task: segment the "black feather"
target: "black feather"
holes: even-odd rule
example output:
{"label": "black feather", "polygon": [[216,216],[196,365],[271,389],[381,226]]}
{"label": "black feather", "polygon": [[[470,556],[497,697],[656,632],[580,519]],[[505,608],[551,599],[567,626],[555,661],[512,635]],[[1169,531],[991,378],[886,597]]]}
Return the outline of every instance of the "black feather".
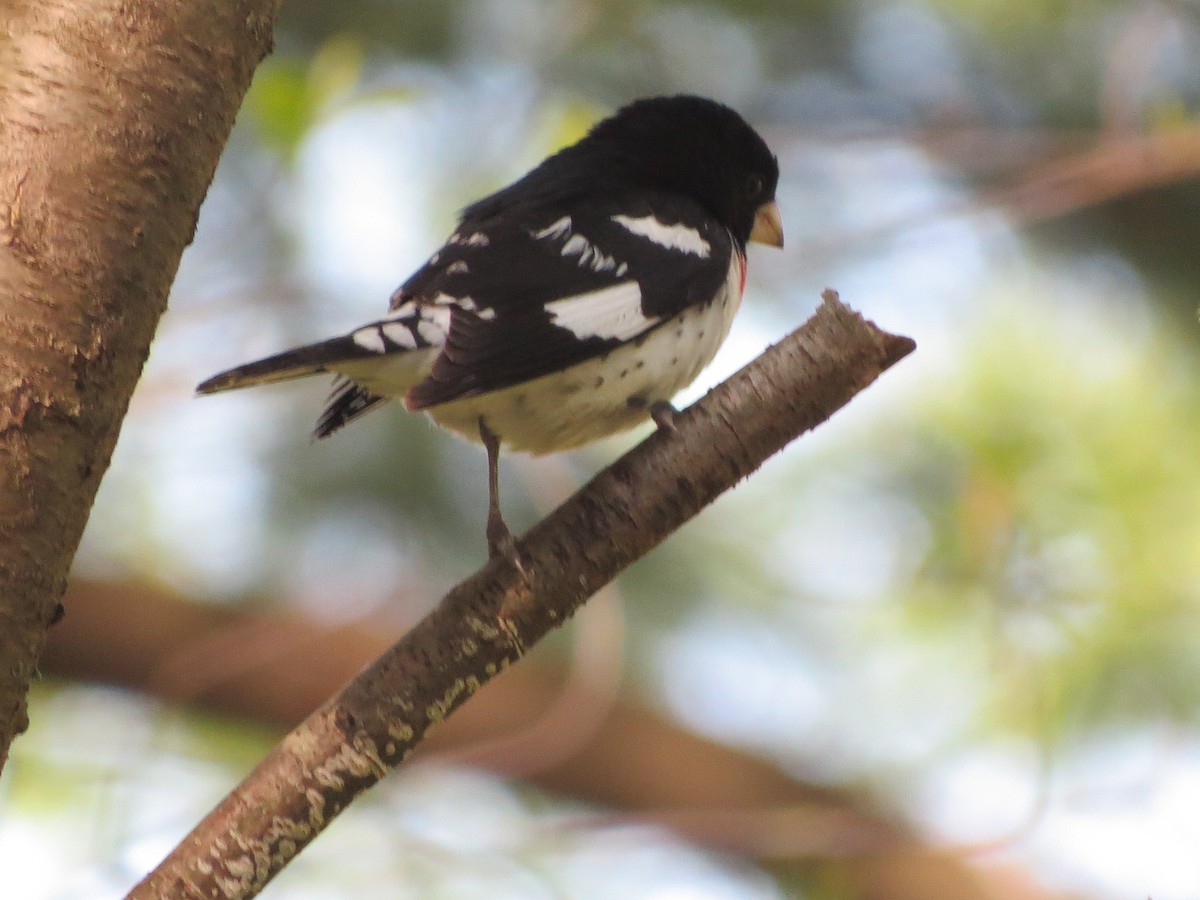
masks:
{"label": "black feather", "polygon": [[368,413],[387,399],[376,395],[346,379],[339,379],[336,383],[329,402],[319,419],[314,430],[314,439],[324,439],[354,420]]}
{"label": "black feather", "polygon": [[283,352],[221,372],[198,385],[196,391],[199,395],[263,384],[276,383],[328,371],[330,364],[342,361],[365,358],[376,354],[357,345],[349,336],[345,336],[311,344]]}

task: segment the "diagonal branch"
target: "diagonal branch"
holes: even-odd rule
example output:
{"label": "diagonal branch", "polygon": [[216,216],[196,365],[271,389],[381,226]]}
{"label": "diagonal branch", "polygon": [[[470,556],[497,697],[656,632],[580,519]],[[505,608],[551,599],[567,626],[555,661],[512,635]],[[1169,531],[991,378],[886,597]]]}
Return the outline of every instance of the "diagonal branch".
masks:
{"label": "diagonal branch", "polygon": [[520,550],[529,577],[523,579],[504,561],[494,560],[450,591],[426,618],[285,738],[233,792],[132,892],[129,897],[244,898],[253,896],[358,795],[403,760],[430,727],[445,718],[496,673],[521,657],[527,648],[572,615],[588,597],[796,437],[822,423],[885,370],[916,348],[913,340],[885,333],[840,303],[829,290],[816,314],[804,325],[680,415],[673,433],[657,432],[612,465],[521,539]]}

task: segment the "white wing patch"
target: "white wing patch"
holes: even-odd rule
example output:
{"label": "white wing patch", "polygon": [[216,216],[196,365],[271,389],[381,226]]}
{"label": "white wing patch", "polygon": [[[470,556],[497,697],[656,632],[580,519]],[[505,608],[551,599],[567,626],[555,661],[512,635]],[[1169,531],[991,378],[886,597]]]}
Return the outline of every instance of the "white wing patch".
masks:
{"label": "white wing patch", "polygon": [[[420,317],[423,322],[427,322],[435,325],[442,330],[443,334],[449,329],[451,318],[451,310],[449,306],[443,305],[435,306],[422,306],[420,310]],[[466,301],[474,303],[468,298],[462,298]]]}
{"label": "white wing patch", "polygon": [[545,307],[553,324],[566,329],[580,339],[595,337],[607,339],[630,340],[659,322],[659,317],[649,318],[643,315],[641,304],[641,289],[636,281],[628,281],[603,289],[573,296],[547,303]]}
{"label": "white wing patch", "polygon": [[[385,321],[380,327],[385,336],[396,346],[407,349],[416,349],[416,342],[408,325],[402,322],[390,321]],[[359,342],[356,336],[355,341]]]}
{"label": "white wing patch", "polygon": [[645,238],[661,246],[705,258],[711,253],[711,246],[697,230],[682,224],[667,225],[652,215],[633,217],[620,214],[612,216],[612,220],[632,233]]}
{"label": "white wing patch", "polygon": [[377,353],[384,353],[387,348],[386,342],[378,325],[370,325],[353,332],[351,336],[355,344],[369,351]]}
{"label": "white wing patch", "polygon": [[416,324],[417,334],[431,346],[439,346],[443,344],[450,327],[451,315],[450,306],[425,306],[421,308],[419,320]]}
{"label": "white wing patch", "polygon": [[589,268],[596,273],[618,269],[616,261],[612,256],[605,254],[581,235],[575,234],[565,242],[561,252],[562,256],[578,255],[578,266]]}
{"label": "white wing patch", "polygon": [[[439,293],[431,303],[423,303],[413,300],[406,301],[382,319],[351,332],[351,339],[359,346],[374,353],[387,354],[398,350],[409,351],[443,345],[450,325],[452,303],[448,301],[458,302],[448,295]],[[461,304],[468,309],[474,309],[474,304],[470,297],[464,297]]]}
{"label": "white wing patch", "polygon": [[529,233],[536,240],[563,241],[560,253],[563,257],[576,256],[578,265],[598,273],[615,271],[620,278],[628,268],[624,263],[618,264],[615,258],[605,253],[583,235],[578,233],[573,233],[573,224],[570,216],[563,216],[546,227]]}
{"label": "white wing patch", "polygon": [[550,239],[561,239],[571,232],[572,224],[572,220],[570,216],[563,216],[545,228],[532,233],[532,237],[539,240]]}
{"label": "white wing patch", "polygon": [[405,301],[395,308],[390,311],[384,318],[386,320],[393,320],[406,318],[412,315],[415,311],[417,305],[415,301],[410,299]]}
{"label": "white wing patch", "polygon": [[487,234],[481,231],[477,231],[465,236],[460,232],[456,232],[448,239],[447,243],[452,244],[460,244],[468,246],[486,247],[490,245],[490,240]]}

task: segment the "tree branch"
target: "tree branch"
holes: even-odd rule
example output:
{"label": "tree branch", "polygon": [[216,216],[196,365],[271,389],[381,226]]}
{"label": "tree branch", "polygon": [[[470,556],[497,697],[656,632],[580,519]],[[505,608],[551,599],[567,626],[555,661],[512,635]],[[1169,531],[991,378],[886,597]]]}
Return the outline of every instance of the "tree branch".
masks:
{"label": "tree branch", "polygon": [[55,621],[68,570],[185,246],[190,241],[199,209],[254,69],[269,50],[279,0],[222,0],[206,4],[175,2],[129,4],[123,0],[18,0],[6,3],[0,38],[0,364],[0,765],[13,738],[27,727],[26,693],[50,624]]}
{"label": "tree branch", "polygon": [[132,892],[129,897],[244,898],[253,896],[358,795],[404,759],[431,726],[439,722],[546,633],[570,617],[585,599],[801,433],[816,427],[915,347],[913,340],[885,333],[841,304],[829,290],[820,309],[806,324],[677,417],[675,433],[655,433],[612,465],[526,535],[518,545],[529,576],[523,580],[505,560],[494,560],[449,592],[425,619],[284,739],[234,791]]}

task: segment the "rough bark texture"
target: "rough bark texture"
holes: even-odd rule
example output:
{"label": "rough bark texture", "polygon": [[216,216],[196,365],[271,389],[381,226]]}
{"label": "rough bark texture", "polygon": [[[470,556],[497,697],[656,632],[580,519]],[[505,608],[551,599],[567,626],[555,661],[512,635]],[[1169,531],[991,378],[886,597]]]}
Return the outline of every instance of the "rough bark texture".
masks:
{"label": "rough bark texture", "polygon": [[532,530],[518,543],[528,576],[522,579],[506,561],[496,559],[451,591],[425,619],[294,731],[131,893],[130,897],[243,898],[253,896],[350,802],[405,758],[422,736],[549,631],[567,619],[584,600],[800,434],[820,424],[915,346],[910,339],[887,334],[859,317],[827,292],[824,304],[809,322],[679,416],[673,433],[658,432],[623,457]]}
{"label": "rough bark texture", "polygon": [[255,67],[269,50],[278,0],[217,0],[207,3],[106,0],[5,0],[0,41],[0,764],[12,739],[27,726],[26,691],[65,585],[65,578],[184,248],[191,238],[198,210]]}

